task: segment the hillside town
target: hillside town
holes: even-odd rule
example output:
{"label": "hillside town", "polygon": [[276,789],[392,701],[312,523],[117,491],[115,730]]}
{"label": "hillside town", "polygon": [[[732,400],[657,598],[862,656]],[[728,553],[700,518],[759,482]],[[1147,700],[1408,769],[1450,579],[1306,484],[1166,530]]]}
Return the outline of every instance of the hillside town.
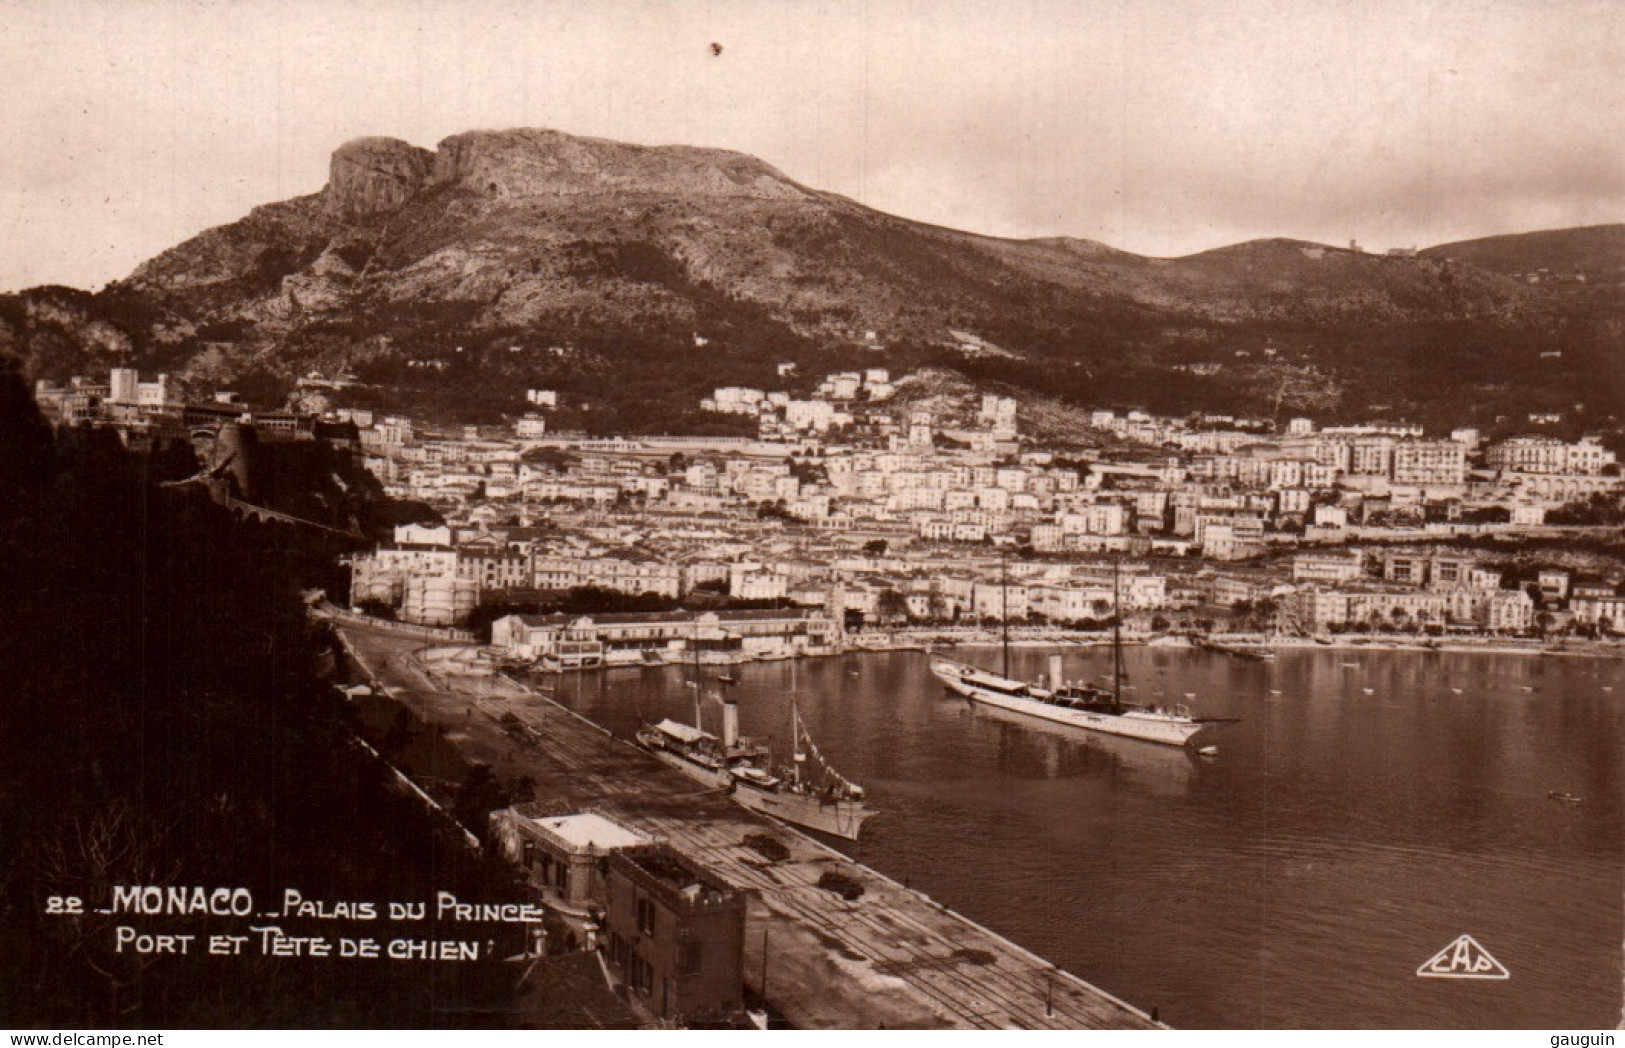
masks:
{"label": "hillside town", "polygon": [[1007,622],[1034,636],[1103,629],[1115,616],[1138,635],[1251,634],[1278,640],[1350,635],[1605,637],[1625,627],[1621,566],[1610,559],[1513,556],[1527,543],[1610,534],[1625,487],[1615,455],[1594,438],[1567,441],[1540,434],[1541,418],[1494,440],[1466,427],[1438,436],[1401,422],[1337,425],[1205,415],[1180,419],[1098,409],[1064,439],[1025,434],[1018,400],[988,392],[929,393],[923,377],[872,368],[823,376],[806,396],[738,387],[717,388],[701,408],[754,419],[757,437],[588,437],[549,428],[557,391],[527,390],[528,412],[505,428],[436,429],[406,418],[338,407],[325,414],[250,411],[227,395],[188,406],[168,382],[116,368],[106,383],[40,384],[35,397],[52,419],[116,427],[128,442],[180,427],[208,440],[222,423],[255,429],[262,439],[326,439],[356,449],[389,496],[420,508],[422,520],[396,526],[392,541],[350,557],[352,607],[424,627],[486,626],[500,656],[553,669],[690,660],[723,663],[979,636]]}

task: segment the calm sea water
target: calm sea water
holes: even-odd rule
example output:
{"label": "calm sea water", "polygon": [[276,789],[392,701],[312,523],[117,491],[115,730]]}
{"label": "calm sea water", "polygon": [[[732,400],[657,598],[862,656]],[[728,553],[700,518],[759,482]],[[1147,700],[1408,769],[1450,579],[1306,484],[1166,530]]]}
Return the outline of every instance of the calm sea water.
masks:
{"label": "calm sea water", "polygon": [[[1625,663],[1567,658],[1313,650],[1258,664],[1212,654],[1136,648],[1124,656],[1138,698],[1189,703],[1200,715],[1243,718],[1202,738],[1221,750],[1213,759],[1130,740],[1075,735],[972,705],[943,691],[916,652],[736,667],[743,731],[786,749],[791,689],[821,750],[882,809],[849,853],[1179,1027],[1612,1027],[1620,1020],[1625,853],[1621,782],[1625,733]],[[681,669],[616,671],[556,681],[560,700],[625,735],[644,718],[693,717]],[[1512,973],[1506,982],[1417,978],[1417,967],[1466,932]],[[1066,649],[1068,678],[1107,672],[1108,651]],[[1044,651],[1014,652],[1019,676],[1043,673]],[[960,657],[997,669],[998,651],[960,651]],[[1553,789],[1584,797],[1578,805],[1548,798]],[[718,731],[721,711],[708,707],[707,726]]]}

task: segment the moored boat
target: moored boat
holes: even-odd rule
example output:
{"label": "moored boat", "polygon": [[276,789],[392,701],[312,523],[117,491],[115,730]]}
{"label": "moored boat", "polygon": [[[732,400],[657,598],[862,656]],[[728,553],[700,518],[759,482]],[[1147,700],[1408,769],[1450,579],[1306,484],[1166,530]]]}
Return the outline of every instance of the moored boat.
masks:
{"label": "moored boat", "polygon": [[876,813],[867,807],[865,791],[836,773],[824,759],[800,720],[797,704],[792,700],[793,760],[788,767],[775,774],[756,764],[740,763],[731,768],[735,781],[732,798],[742,806],[789,823],[855,841],[863,823]]}
{"label": "moored boat", "polygon": [[770,750],[738,734],[738,705],[731,701],[723,701],[723,734],[719,737],[703,730],[696,701],[696,724],[692,726],[667,719],[637,731],[637,743],[662,762],[708,788],[727,790],[734,801],[748,809],[796,825],[855,841],[864,822],[876,813],[866,806],[865,791],[834,772],[820,754],[801,721],[797,705],[792,698],[793,763],[775,771],[770,765]]}
{"label": "moored boat", "polygon": [[[1183,704],[1168,708],[1127,704],[1113,693],[1096,687],[1061,684],[1047,687],[1002,676],[936,655],[931,661],[931,672],[952,690],[974,701],[1071,727],[1174,746],[1183,746],[1212,721],[1194,718]],[[1060,662],[1060,656],[1051,656],[1052,666]],[[1052,670],[1052,680],[1060,675]]]}
{"label": "moored boat", "polygon": [[1113,665],[1110,690],[1079,682],[1067,682],[1062,675],[1062,657],[1050,655],[1048,680],[1032,684],[1009,676],[1008,625],[1004,635],[1004,671],[1001,675],[938,655],[931,656],[930,671],[951,690],[973,701],[1069,727],[1167,745],[1185,746],[1208,725],[1229,719],[1193,717],[1187,707],[1178,704],[1170,708],[1124,703],[1120,619],[1116,611],[1117,571],[1114,564],[1113,580],[1114,592]]}

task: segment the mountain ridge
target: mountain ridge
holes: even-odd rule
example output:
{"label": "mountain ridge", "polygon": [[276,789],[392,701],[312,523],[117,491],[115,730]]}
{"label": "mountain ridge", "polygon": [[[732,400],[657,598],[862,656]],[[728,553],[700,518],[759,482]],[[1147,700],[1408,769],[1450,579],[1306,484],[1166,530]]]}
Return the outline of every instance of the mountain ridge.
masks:
{"label": "mountain ridge", "polygon": [[[1260,405],[1341,412],[1431,410],[1438,396],[1403,389],[1402,377],[1431,382],[1430,353],[1472,393],[1442,397],[1462,410],[1500,411],[1512,402],[1499,374],[1560,341],[1574,348],[1557,377],[1524,384],[1534,410],[1618,390],[1619,306],[1526,278],[1516,243],[1537,244],[1546,262],[1562,258],[1566,231],[1548,231],[1527,242],[1470,241],[1395,258],[1285,238],[1264,238],[1175,258],[1149,258],[1076,237],[999,238],[906,220],[803,185],[749,154],[690,146],[638,146],[537,128],[451,134],[431,151],[391,137],[355,138],[333,151],[328,183],[317,193],[265,205],[155,255],[124,279],[85,299],[77,335],[61,298],[26,291],[0,301],[0,335],[35,373],[59,378],[64,369],[112,359],[107,326],[127,340],[124,361],[170,369],[196,386],[250,385],[274,391],[309,371],[355,373],[382,403],[486,416],[523,411],[523,383],[561,385],[593,416],[583,424],[633,429],[694,422],[686,408],[627,414],[627,375],[641,400],[692,398],[709,384],[771,381],[781,359],[821,368],[870,363],[943,365],[1088,402],[1187,408]],[[968,331],[1011,352],[1003,373],[956,345],[952,331]],[[1613,234],[1582,231],[1589,254],[1605,269]],[[1451,255],[1497,258],[1484,266]]]}

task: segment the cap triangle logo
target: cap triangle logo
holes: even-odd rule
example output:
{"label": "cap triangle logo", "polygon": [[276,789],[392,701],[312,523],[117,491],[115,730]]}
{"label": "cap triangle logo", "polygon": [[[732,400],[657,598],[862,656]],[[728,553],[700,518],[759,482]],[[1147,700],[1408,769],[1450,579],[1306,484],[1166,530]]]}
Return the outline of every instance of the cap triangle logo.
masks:
{"label": "cap triangle logo", "polygon": [[1510,973],[1471,936],[1463,934],[1436,954],[1415,972],[1420,977],[1504,980],[1510,978]]}

